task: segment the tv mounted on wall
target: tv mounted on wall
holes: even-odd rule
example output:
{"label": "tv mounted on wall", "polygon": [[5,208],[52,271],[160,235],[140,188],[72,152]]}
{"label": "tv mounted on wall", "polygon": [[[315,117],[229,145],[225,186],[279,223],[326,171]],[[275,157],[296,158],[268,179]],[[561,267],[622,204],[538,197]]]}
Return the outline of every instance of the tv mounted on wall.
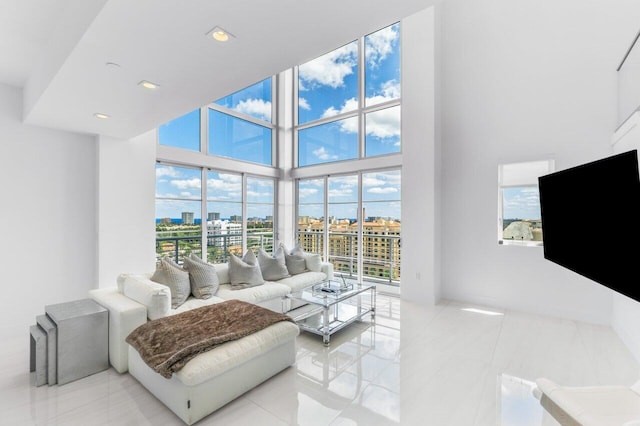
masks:
{"label": "tv mounted on wall", "polygon": [[542,221],[544,254],[545,258],[640,302],[640,184],[637,149],[539,177],[539,190]]}

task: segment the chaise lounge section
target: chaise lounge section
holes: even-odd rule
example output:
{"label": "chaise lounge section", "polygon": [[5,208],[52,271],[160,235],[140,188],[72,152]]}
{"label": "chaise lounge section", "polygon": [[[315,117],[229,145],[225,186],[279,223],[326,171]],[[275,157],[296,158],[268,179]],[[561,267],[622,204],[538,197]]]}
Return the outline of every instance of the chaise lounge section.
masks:
{"label": "chaise lounge section", "polygon": [[171,308],[171,291],[169,287],[151,280],[152,274],[123,274],[118,277],[117,286],[91,290],[89,296],[109,311],[109,361],[116,371],[123,373],[127,371],[187,424],[192,424],[291,365],[295,363],[296,348],[295,339],[299,332],[298,326],[291,322],[283,321],[236,340],[224,343],[195,357],[169,379],[164,378],[145,363],[138,352],[125,341],[134,330],[148,321],[231,300],[238,300],[251,303],[275,312],[284,313],[296,307],[291,305],[290,293],[333,277],[333,266],[322,261],[319,272],[309,270],[275,281],[267,281],[260,285],[236,289],[231,283],[228,264],[214,264],[219,285],[216,294],[206,299],[190,296],[176,309]]}

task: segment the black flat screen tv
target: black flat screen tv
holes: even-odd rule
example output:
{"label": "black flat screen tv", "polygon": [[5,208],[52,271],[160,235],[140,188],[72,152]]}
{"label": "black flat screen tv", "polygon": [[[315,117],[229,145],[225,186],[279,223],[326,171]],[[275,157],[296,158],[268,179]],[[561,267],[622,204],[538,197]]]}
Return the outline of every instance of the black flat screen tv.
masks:
{"label": "black flat screen tv", "polygon": [[622,153],[564,170],[539,177],[539,187],[544,253],[545,258],[629,297],[640,302],[640,184],[637,149]]}

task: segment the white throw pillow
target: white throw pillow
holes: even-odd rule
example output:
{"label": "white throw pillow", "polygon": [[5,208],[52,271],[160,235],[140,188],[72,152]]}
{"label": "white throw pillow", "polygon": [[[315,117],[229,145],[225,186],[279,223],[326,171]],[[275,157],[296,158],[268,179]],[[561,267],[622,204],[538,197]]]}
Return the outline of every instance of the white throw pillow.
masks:
{"label": "white throw pillow", "polygon": [[284,250],[280,247],[276,251],[272,257],[263,248],[259,248],[257,257],[263,278],[268,281],[276,281],[290,276],[290,275],[286,266]]}
{"label": "white throw pillow", "polygon": [[232,289],[236,290],[261,285],[265,283],[256,257],[252,250],[248,249],[242,259],[231,253],[229,260],[229,275]]}
{"label": "white throw pillow", "polygon": [[201,299],[208,299],[217,292],[219,285],[217,274],[214,265],[204,261],[199,257],[193,253],[188,257],[184,257],[184,269],[189,272],[191,291],[194,297]]}
{"label": "white throw pillow", "polygon": [[306,268],[307,270],[315,272],[321,272],[321,266],[322,260],[320,254],[312,253],[308,253],[304,252],[303,256],[305,260]]}

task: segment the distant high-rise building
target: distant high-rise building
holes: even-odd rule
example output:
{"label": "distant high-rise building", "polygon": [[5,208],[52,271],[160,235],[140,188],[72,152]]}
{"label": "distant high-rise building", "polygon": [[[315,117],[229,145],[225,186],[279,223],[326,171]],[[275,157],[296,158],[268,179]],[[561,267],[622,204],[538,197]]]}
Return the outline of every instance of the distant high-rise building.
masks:
{"label": "distant high-rise building", "polygon": [[231,215],[230,218],[230,222],[242,222],[242,216],[240,215]]}
{"label": "distant high-rise building", "polygon": [[162,224],[170,224],[172,223],[171,218],[165,217],[167,218],[162,218],[161,221]]}
{"label": "distant high-rise building", "polygon": [[220,220],[220,213],[218,212],[209,212],[208,215],[208,221],[211,221]]}
{"label": "distant high-rise building", "polygon": [[265,219],[266,222],[273,222],[273,216],[271,215],[267,215]]}
{"label": "distant high-rise building", "polygon": [[192,212],[182,212],[182,224],[187,225],[193,225],[194,223],[194,213]]}

